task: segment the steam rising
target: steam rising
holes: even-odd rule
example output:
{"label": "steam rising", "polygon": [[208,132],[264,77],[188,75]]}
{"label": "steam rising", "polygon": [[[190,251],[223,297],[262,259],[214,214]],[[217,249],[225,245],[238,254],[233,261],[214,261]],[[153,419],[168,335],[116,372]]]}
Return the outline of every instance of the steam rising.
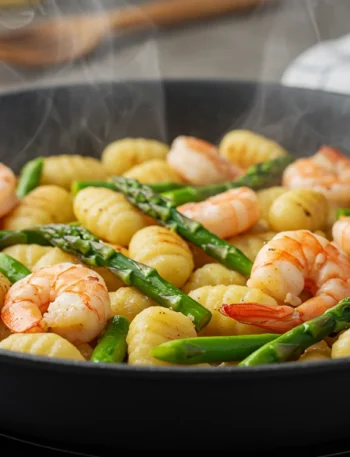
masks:
{"label": "steam rising", "polygon": [[[30,132],[30,138],[23,143],[17,138],[13,138],[16,145],[20,144],[9,163],[16,170],[32,157],[34,143],[36,155],[47,155],[51,153],[75,153],[99,155],[108,141],[112,141],[123,136],[139,111],[141,103],[149,106],[144,125],[140,125],[139,133],[167,141],[165,121],[165,104],[157,40],[158,34],[157,28],[151,26],[140,35],[109,34],[105,43],[92,54],[77,61],[41,69],[29,69],[12,66],[5,63],[0,63],[0,80],[10,81],[4,88],[0,83],[0,90],[15,91],[20,88],[47,87],[47,92],[35,102],[41,107],[34,107],[37,114],[35,130]],[[299,155],[314,153],[314,139],[318,137],[321,144],[324,140],[319,126],[324,122],[331,122],[340,114],[334,111],[334,118],[325,93],[317,93],[318,103],[313,104],[313,97],[299,96],[295,98],[276,89],[276,101],[262,83],[257,87],[248,109],[232,120],[224,120],[228,128],[248,128],[264,134],[284,145]],[[0,8],[0,32],[27,27],[39,20],[54,16],[58,17],[72,12],[72,2],[75,9],[74,13],[82,14],[88,11],[103,14],[107,11],[107,0],[48,0],[41,4],[33,4],[19,10],[6,12]],[[269,83],[272,68],[276,68],[276,51],[287,56],[290,61],[296,58],[284,30],[285,25],[277,20],[266,31],[263,43],[255,43],[263,50],[254,80]],[[298,3],[304,11],[303,23],[299,24],[292,18],[290,27],[307,29],[317,43],[323,37],[319,28],[316,13],[319,2],[314,0],[288,0]],[[72,119],[80,119],[78,124],[60,116],[51,87],[62,85],[88,85],[88,97],[82,88],[68,89],[64,94],[64,102],[70,109]],[[250,21],[260,21],[259,12],[241,16],[233,24],[243,23],[245,30],[241,42],[231,42],[231,48],[246,56],[250,51],[244,38],[249,30]],[[197,54],[192,42],[188,49],[193,50],[193,71],[197,70],[196,63],[206,58],[205,50],[211,47],[210,37],[216,32],[212,29],[208,42],[203,42]],[[334,124],[334,146],[350,148],[340,130]],[[215,52],[217,65],[231,58],[230,49],[218,48]],[[156,82],[149,93],[141,92],[134,81],[149,80]],[[125,103],[115,92],[114,82],[121,82],[123,91],[131,95],[129,103]],[[59,144],[43,133],[48,126],[60,130]],[[136,7],[133,2],[109,0],[110,7],[123,6]],[[323,103],[330,116],[321,120],[319,110]],[[242,74],[239,59],[233,63],[238,73],[232,73],[232,78]],[[225,33],[231,34],[232,23],[228,22],[224,27]],[[103,119],[103,126],[95,124],[96,112],[99,119]],[[205,26],[210,29],[210,25],[198,25],[199,37]],[[221,75],[219,67],[213,69],[213,75]],[[117,109],[119,114],[117,125],[113,120]],[[100,82],[105,84],[102,92],[99,86]],[[192,58],[187,49],[187,57],[191,62]],[[30,107],[24,107],[30,116]],[[208,59],[207,67],[213,64]]]}
{"label": "steam rising", "polygon": [[[287,20],[281,21],[282,14],[276,14],[275,19],[264,37],[260,67],[255,79],[260,82],[248,109],[232,121],[230,128],[247,128],[263,134],[282,144],[293,153],[301,156],[315,153],[315,141],[320,145],[327,142],[350,153],[350,139],[344,136],[343,128],[338,126],[336,121],[339,117],[340,106],[344,106],[344,102],[339,95],[339,104],[335,106],[335,99],[331,101],[327,92],[315,91],[313,95],[303,96],[302,88],[296,98],[289,91],[283,92],[276,87],[274,99],[271,92],[271,88],[265,85],[276,84],[271,78],[272,68],[276,74],[279,68],[278,55],[286,56],[286,60],[291,62],[298,56],[290,40],[290,34],[285,31],[285,27],[294,27],[295,33],[308,34],[316,44],[325,39],[324,32],[320,26],[318,17],[319,9],[334,13],[334,2],[330,0],[306,0],[302,2],[295,0],[288,0],[298,5],[298,15],[292,16],[293,10],[286,7],[286,16],[289,11],[291,15]],[[321,129],[323,124],[333,124],[332,140],[322,134],[330,128]],[[244,40],[242,39],[240,52],[242,57],[246,51]],[[257,16],[252,15],[251,21],[257,20]],[[348,117],[349,113],[345,108],[344,114]],[[328,115],[322,117],[322,111]],[[345,105],[350,109],[350,102]],[[282,3],[279,8],[285,8]],[[249,28],[249,23],[245,25]]]}
{"label": "steam rising", "polygon": [[[152,91],[150,103],[153,107],[154,112],[150,114],[155,124],[153,130],[160,139],[165,140],[165,130],[164,99],[156,38],[157,29],[150,24],[146,31],[136,37],[128,36],[123,33],[107,32],[105,42],[90,55],[73,62],[40,69],[31,69],[16,67],[2,62],[0,68],[0,81],[2,73],[13,82],[5,88],[7,93],[10,89],[43,87],[47,88],[65,85],[87,85],[90,96],[84,97],[82,93],[78,98],[72,90],[67,103],[71,104],[71,112],[79,111],[83,113],[78,124],[67,124],[59,115],[52,97],[53,91],[47,91],[45,102],[41,108],[41,117],[38,121],[37,129],[30,140],[11,158],[10,166],[17,170],[28,158],[28,152],[32,144],[41,133],[48,123],[56,123],[59,128],[63,129],[61,153],[85,153],[78,149],[81,137],[86,137],[94,146],[95,153],[101,152],[106,144],[106,137],[110,140],[117,139],[130,123],[142,99],[147,98],[147,94],[140,94],[132,81],[143,80],[159,81],[156,89]],[[83,14],[89,12],[99,14],[109,13],[104,0],[74,0],[74,8],[70,2],[49,0],[42,4],[29,6],[22,9],[4,12],[0,8],[0,32],[17,28],[24,28],[46,18],[59,17],[67,14]],[[109,92],[111,98],[115,90],[113,86],[114,82],[122,82],[127,93],[131,93],[132,105],[119,107],[122,113],[117,125],[112,125],[110,113],[111,106],[105,98],[106,86],[110,85]],[[95,128],[92,113],[97,110],[105,121],[104,130]],[[110,6],[138,8],[127,1],[112,1]],[[40,140],[42,152],[50,147],[50,139],[41,136]],[[104,89],[100,96],[99,82],[104,84]],[[91,91],[97,93],[92,103]]]}

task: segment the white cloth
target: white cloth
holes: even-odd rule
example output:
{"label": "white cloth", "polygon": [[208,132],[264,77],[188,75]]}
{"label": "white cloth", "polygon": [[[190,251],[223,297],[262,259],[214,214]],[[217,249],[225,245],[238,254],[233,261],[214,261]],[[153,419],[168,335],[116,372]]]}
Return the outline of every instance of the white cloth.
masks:
{"label": "white cloth", "polygon": [[350,94],[350,35],[346,35],[338,39],[322,42],[310,48],[297,57],[286,70],[283,75],[281,81],[283,85],[290,86],[325,90],[325,91]]}

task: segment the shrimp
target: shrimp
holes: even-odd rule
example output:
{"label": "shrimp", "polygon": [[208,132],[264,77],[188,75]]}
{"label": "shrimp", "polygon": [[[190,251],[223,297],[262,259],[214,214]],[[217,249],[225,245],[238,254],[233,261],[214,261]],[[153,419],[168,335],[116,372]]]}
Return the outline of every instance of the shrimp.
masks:
{"label": "shrimp", "polygon": [[350,255],[350,217],[342,217],[341,219],[337,220],[334,224],[332,228],[332,233],[333,239],[335,244],[347,254]]}
{"label": "shrimp", "polygon": [[206,185],[220,183],[229,180],[234,179],[242,174],[242,170],[234,166],[220,155],[218,150],[214,145],[199,139],[193,137],[179,136],[173,142],[167,157],[168,164],[180,174],[184,180],[195,185]]}
{"label": "shrimp", "polygon": [[2,217],[9,213],[16,205],[18,203],[18,199],[16,195],[16,187],[17,181],[15,176],[11,169],[6,166],[2,163],[0,163],[0,217]]}
{"label": "shrimp", "polygon": [[74,344],[88,343],[100,334],[112,314],[109,295],[105,283],[101,276],[94,271],[82,265],[78,265],[67,262],[41,268],[14,284],[7,293],[1,313],[1,318],[4,324],[14,333],[34,333],[50,331],[65,338]]}
{"label": "shrimp", "polygon": [[[253,324],[267,330],[282,333],[324,313],[328,309],[334,306],[342,299],[350,295],[350,258],[332,243],[326,239],[307,230],[280,232],[260,250],[253,265],[251,276],[247,283],[248,287],[258,288],[278,301],[287,304],[274,307],[255,303],[243,304],[223,305],[221,312],[243,323]],[[312,296],[301,304],[302,300],[299,296],[302,292],[307,292]]]}
{"label": "shrimp", "polygon": [[243,232],[251,228],[258,222],[260,215],[260,207],[257,196],[254,191],[246,187],[241,187],[224,192],[199,203],[188,203],[178,207],[177,210],[186,216],[203,224],[203,226],[214,233],[218,236],[224,238],[228,238]]}
{"label": "shrimp", "polygon": [[323,194],[332,205],[337,206],[348,205],[350,202],[350,159],[338,150],[327,146],[322,146],[316,154],[309,158],[302,158],[297,160],[286,168],[283,175],[283,185],[290,189],[305,188],[310,188]]}

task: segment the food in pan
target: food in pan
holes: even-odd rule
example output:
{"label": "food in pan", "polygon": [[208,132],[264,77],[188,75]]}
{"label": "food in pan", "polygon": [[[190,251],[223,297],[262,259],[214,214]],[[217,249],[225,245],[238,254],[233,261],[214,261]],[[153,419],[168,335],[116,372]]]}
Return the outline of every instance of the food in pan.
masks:
{"label": "food in pan", "polygon": [[0,349],[2,353],[19,353],[110,365],[168,366],[216,369],[251,367],[276,363],[309,362],[350,357],[350,157],[331,146],[322,146],[312,157],[297,159],[273,140],[246,130],[235,130],[225,134],[218,146],[194,137],[179,136],[169,145],[152,139],[124,138],[107,145],[100,160],[76,154],[36,158],[24,165],[18,176],[3,163],[0,169],[1,192],[0,197],[1,224],[0,239]]}

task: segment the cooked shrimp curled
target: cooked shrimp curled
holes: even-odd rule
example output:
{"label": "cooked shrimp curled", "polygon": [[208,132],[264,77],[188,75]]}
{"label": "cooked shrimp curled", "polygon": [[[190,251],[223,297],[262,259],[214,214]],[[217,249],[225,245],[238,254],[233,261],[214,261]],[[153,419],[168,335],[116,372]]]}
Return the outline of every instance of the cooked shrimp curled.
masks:
{"label": "cooked shrimp curled", "polygon": [[242,170],[232,164],[227,160],[219,155],[219,151],[216,146],[205,141],[193,137],[179,136],[173,142],[167,157],[168,164],[181,175],[183,179],[191,184],[198,185],[206,185],[220,183],[225,181],[234,179],[242,174]]}
{"label": "cooked shrimp curled", "polygon": [[[272,307],[255,303],[251,304],[235,304],[224,306],[222,312],[243,323],[253,324],[270,331],[283,332],[288,330],[320,315],[330,308],[334,306],[342,299],[350,295],[350,257],[325,238],[306,230],[280,232],[260,250],[253,265],[251,276],[247,283],[248,286],[258,288],[278,301],[287,305]],[[299,295],[305,290],[312,296],[303,303]]]}
{"label": "cooked shrimp curled", "polygon": [[290,189],[308,188],[323,194],[332,205],[346,205],[350,204],[350,159],[337,149],[327,146],[322,146],[318,152],[311,157],[298,159],[286,168],[283,175],[283,185]]}
{"label": "cooked shrimp curled", "polygon": [[227,191],[197,203],[188,203],[178,207],[177,210],[186,216],[203,224],[203,226],[214,233],[218,236],[224,238],[229,238],[246,231],[252,227],[258,222],[260,215],[260,208],[257,196],[254,191],[246,187],[242,187]]}
{"label": "cooked shrimp curled", "polygon": [[62,263],[41,268],[14,284],[7,293],[1,313],[1,318],[5,325],[14,333],[34,333],[50,331],[65,338],[74,344],[85,343],[90,341],[99,335],[112,315],[108,291],[103,279],[98,273],[82,265],[77,265],[70,263]]}
{"label": "cooked shrimp curled", "polygon": [[347,254],[350,255],[350,217],[342,217],[341,219],[337,220],[334,224],[332,228],[332,233],[333,239],[335,244]]}

